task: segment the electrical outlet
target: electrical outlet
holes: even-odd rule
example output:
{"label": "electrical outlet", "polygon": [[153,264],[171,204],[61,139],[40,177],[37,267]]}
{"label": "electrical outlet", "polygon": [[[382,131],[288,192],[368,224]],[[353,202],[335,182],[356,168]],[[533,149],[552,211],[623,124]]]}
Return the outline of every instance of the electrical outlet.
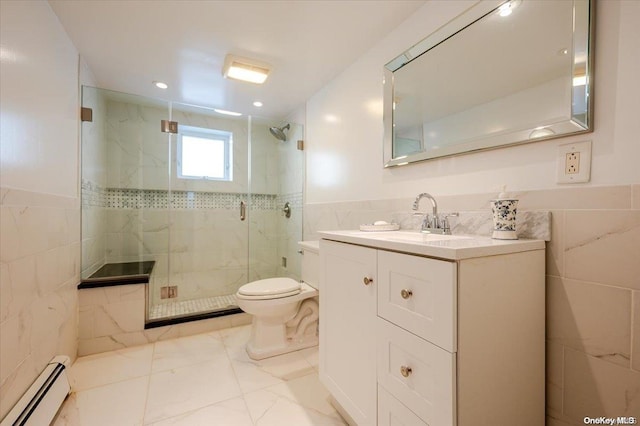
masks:
{"label": "electrical outlet", "polygon": [[580,151],[573,151],[575,152],[570,152],[566,154],[565,163],[565,174],[575,174],[579,173],[580,165]]}
{"label": "electrical outlet", "polygon": [[591,152],[591,141],[578,142],[560,145],[558,147],[557,183],[580,183],[589,182],[590,178]]}

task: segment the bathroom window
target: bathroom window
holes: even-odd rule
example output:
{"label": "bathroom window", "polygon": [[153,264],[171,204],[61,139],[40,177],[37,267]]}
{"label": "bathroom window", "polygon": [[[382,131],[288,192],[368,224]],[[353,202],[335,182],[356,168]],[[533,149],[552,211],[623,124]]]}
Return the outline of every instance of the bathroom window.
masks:
{"label": "bathroom window", "polygon": [[204,179],[211,180],[232,181],[232,132],[186,126],[181,126],[177,144],[177,177],[185,179]]}

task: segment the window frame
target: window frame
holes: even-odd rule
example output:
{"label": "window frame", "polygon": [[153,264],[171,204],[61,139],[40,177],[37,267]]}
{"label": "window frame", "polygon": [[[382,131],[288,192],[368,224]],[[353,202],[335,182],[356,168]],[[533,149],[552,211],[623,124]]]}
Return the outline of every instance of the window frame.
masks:
{"label": "window frame", "polygon": [[[179,131],[177,141],[177,152],[176,156],[177,174],[178,179],[204,180],[208,181],[233,182],[233,132],[216,129],[212,129],[190,126],[179,125]],[[202,176],[184,175],[182,171],[183,157],[183,136],[189,136],[202,139],[217,140],[222,140],[224,147],[224,156],[223,161],[224,177]]]}

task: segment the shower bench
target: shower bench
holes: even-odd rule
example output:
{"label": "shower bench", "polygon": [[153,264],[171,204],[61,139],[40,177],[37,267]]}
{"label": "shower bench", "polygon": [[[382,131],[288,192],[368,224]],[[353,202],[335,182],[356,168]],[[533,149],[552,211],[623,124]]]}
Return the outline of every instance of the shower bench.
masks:
{"label": "shower bench", "polygon": [[211,313],[205,313],[188,317],[175,317],[149,321],[148,316],[148,292],[155,261],[135,262],[106,264],[79,284],[79,332],[78,355],[81,356],[145,344],[168,338],[189,335],[251,323],[251,317],[237,308]]}

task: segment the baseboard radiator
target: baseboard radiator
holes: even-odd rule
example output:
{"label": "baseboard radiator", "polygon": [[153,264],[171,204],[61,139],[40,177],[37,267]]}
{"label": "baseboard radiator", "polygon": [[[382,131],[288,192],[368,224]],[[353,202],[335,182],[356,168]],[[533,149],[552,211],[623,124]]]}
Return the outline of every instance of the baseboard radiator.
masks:
{"label": "baseboard radiator", "polygon": [[13,408],[0,423],[0,426],[39,426],[51,424],[57,412],[70,391],[70,384],[65,370],[70,366],[70,359],[66,356],[55,356]]}

